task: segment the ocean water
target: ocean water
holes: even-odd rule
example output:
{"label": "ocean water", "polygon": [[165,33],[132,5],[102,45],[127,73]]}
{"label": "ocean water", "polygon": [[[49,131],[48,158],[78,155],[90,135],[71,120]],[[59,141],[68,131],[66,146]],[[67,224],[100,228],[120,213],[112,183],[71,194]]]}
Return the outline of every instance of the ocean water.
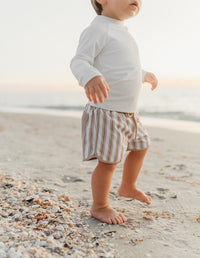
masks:
{"label": "ocean water", "polygon": [[[153,91],[152,91],[149,86],[144,85],[140,97],[138,110],[141,116],[147,118],[147,121],[154,120],[154,124],[157,119],[161,124],[171,121],[177,124],[177,122],[192,122],[190,126],[200,126],[200,87],[194,87],[190,86],[186,87],[160,87]],[[0,110],[14,110],[19,111],[25,110],[28,112],[37,113],[39,112],[51,114],[70,115],[80,117],[85,106],[88,101],[83,89],[82,91],[70,92],[0,92]]]}

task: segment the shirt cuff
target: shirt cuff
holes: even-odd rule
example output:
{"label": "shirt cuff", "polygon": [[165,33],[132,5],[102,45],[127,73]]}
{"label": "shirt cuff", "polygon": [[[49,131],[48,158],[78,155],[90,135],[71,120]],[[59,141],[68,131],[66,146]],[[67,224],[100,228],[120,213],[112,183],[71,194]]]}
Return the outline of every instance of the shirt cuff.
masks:
{"label": "shirt cuff", "polygon": [[142,70],[142,83],[144,83],[144,79],[147,72],[148,71]]}
{"label": "shirt cuff", "polygon": [[95,71],[91,71],[87,73],[88,74],[83,77],[85,78],[83,78],[79,81],[79,85],[83,87],[85,87],[90,80],[97,76],[102,76],[102,74],[95,69]]}

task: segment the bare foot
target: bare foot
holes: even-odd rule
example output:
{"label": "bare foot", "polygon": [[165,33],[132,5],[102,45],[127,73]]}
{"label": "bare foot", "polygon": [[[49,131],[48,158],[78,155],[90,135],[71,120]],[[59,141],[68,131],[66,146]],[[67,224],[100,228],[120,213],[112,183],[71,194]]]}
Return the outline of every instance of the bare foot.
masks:
{"label": "bare foot", "polygon": [[148,203],[146,204],[150,205],[151,203],[151,197],[150,197],[147,195],[146,195],[141,191],[136,188],[128,189],[129,188],[120,187],[118,191],[119,195],[123,197],[132,198],[142,202]]}
{"label": "bare foot", "polygon": [[110,224],[120,224],[127,221],[126,217],[122,214],[117,212],[117,211],[113,209],[108,206],[108,207],[101,208],[97,208],[93,205],[91,208],[90,212],[92,216],[93,217],[103,222]]}

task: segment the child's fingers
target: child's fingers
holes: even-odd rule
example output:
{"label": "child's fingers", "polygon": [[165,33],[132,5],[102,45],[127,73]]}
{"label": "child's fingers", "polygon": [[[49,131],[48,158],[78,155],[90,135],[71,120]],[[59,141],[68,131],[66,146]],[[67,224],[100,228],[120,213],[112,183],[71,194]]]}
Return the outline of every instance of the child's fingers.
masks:
{"label": "child's fingers", "polygon": [[103,103],[104,99],[103,101],[102,91],[100,87],[96,88],[96,91],[95,92],[100,102]]}
{"label": "child's fingers", "polygon": [[90,93],[92,97],[93,102],[96,104],[98,104],[98,101],[96,95],[96,90],[92,88],[90,89]]}
{"label": "child's fingers", "polygon": [[106,81],[104,81],[104,85],[105,85],[107,91],[109,91],[110,90],[108,85]]}
{"label": "child's fingers", "polygon": [[104,84],[100,86],[100,89],[102,93],[105,98],[108,98],[107,88],[105,84]]}
{"label": "child's fingers", "polygon": [[[90,101],[94,101],[95,104],[98,104],[98,101],[99,100],[102,104],[104,102],[104,98],[103,97],[107,98],[108,97],[108,93],[106,92],[110,89],[109,88],[107,84],[104,79],[99,80],[96,84],[94,84],[86,85],[85,90],[87,96],[89,100]],[[97,96],[98,98],[98,100],[97,101]]]}
{"label": "child's fingers", "polygon": [[155,85],[152,83],[151,82],[152,88],[151,86],[151,90],[154,90],[155,89]]}
{"label": "child's fingers", "polygon": [[91,100],[92,102],[92,98],[90,92],[87,87],[84,88],[85,90],[86,95],[90,102]]}
{"label": "child's fingers", "polygon": [[[106,99],[107,97],[107,90],[105,88],[104,84],[101,83],[101,84],[96,85],[96,86],[91,89],[90,89],[93,100],[96,105],[98,102],[99,99],[100,104],[101,103],[103,103],[104,102],[103,95]],[[97,96],[98,97],[98,101],[97,98]]]}
{"label": "child's fingers", "polygon": [[87,96],[89,101],[92,101],[92,96],[91,95],[86,93]]}
{"label": "child's fingers", "polygon": [[157,86],[157,82],[156,81],[152,81],[152,88],[150,89],[154,90]]}

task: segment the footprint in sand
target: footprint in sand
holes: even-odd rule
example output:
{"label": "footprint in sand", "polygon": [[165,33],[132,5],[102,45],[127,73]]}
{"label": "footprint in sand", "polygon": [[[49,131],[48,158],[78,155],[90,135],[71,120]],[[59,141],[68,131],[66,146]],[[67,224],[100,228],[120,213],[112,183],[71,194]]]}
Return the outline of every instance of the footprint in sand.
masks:
{"label": "footprint in sand", "polygon": [[72,176],[68,176],[64,175],[62,178],[62,180],[64,183],[75,182],[84,182],[84,180],[80,178]]}
{"label": "footprint in sand", "polygon": [[166,188],[157,188],[157,192],[148,192],[144,193],[152,197],[158,197],[160,199],[175,198],[177,198],[177,194],[175,192],[171,192],[170,189]]}

